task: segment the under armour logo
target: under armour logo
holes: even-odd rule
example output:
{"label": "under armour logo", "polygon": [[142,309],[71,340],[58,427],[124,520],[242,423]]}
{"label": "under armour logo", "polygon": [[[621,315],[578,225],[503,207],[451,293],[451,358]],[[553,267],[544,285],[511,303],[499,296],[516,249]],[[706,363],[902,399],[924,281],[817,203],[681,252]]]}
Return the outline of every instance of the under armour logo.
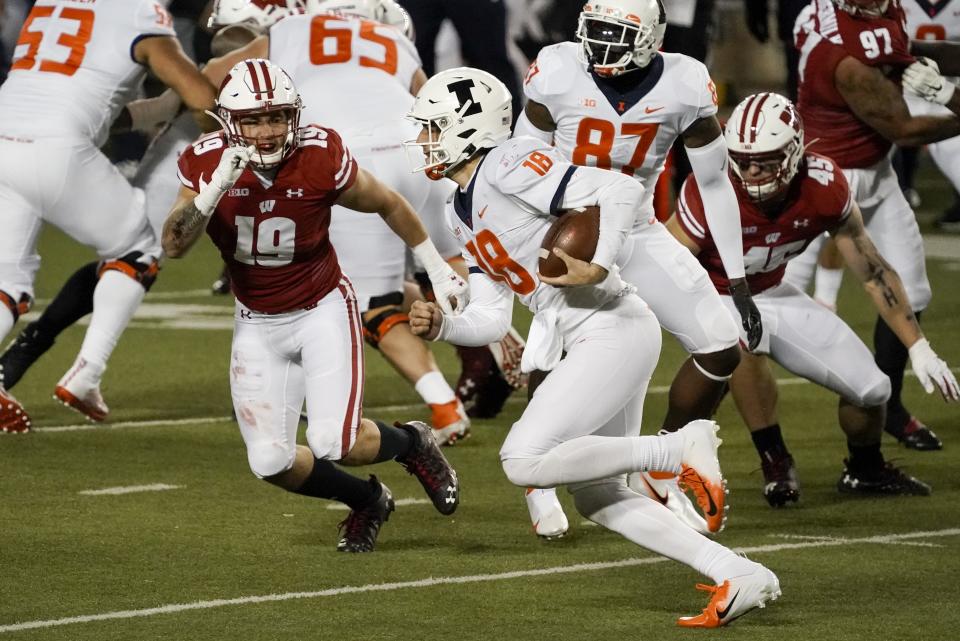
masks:
{"label": "under armour logo", "polygon": [[294,198],[294,197],[298,198],[303,197],[304,193],[303,187],[296,189],[288,189],[286,192],[287,198]]}
{"label": "under armour logo", "polygon": [[[262,201],[259,206],[261,213],[265,214],[273,211],[275,207],[276,201],[274,200],[268,200],[266,201]],[[288,197],[289,195],[289,190],[288,191]]]}
{"label": "under armour logo", "polygon": [[803,227],[807,227],[809,224],[809,219],[799,219],[801,220],[797,220],[793,221],[793,226],[797,229]]}
{"label": "under armour logo", "polygon": [[447,488],[446,488],[448,495],[445,499],[445,503],[451,504],[456,503],[457,499],[456,498],[456,487],[449,484]]}
{"label": "under armour logo", "polygon": [[243,319],[252,319],[252,314],[250,310],[242,309],[240,311],[240,317]]}

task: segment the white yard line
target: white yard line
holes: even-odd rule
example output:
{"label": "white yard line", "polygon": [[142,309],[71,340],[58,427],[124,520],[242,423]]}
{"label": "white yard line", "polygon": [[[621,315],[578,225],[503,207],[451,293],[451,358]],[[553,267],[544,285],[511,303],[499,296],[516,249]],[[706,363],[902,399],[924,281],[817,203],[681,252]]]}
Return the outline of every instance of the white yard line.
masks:
{"label": "white yard line", "polygon": [[[429,499],[417,498],[404,498],[400,499],[395,499],[395,506],[403,506],[427,504],[433,504]],[[347,511],[351,508],[344,504],[338,503],[331,503],[325,508],[328,510]]]}
{"label": "white yard line", "polygon": [[163,491],[180,489],[184,486],[159,483],[153,484],[105,488],[94,490],[86,490],[78,492],[78,494],[90,496],[113,495],[119,495],[135,493]]}
{"label": "white yard line", "polygon": [[[820,536],[797,535],[791,534],[772,534],[768,536],[778,538],[800,540],[825,541],[834,541],[841,542],[847,540],[842,537]],[[936,543],[907,541],[883,540],[879,540],[870,542],[887,545],[895,545],[913,547],[940,548],[945,546]]]}
{"label": "white yard line", "polygon": [[[607,562],[586,563],[490,574],[428,578],[398,582],[339,587],[315,591],[279,593],[171,604],[150,608],[109,612],[44,620],[39,620],[0,625],[0,634],[19,631],[48,628],[100,621],[140,618],[188,611],[212,609],[229,606],[332,597],[348,594],[384,592],[444,585],[460,585],[564,574],[599,571],[663,563],[669,560],[663,557],[646,557]],[[901,534],[892,534],[850,539],[827,539],[807,542],[787,543],[736,548],[736,552],[754,554],[775,553],[790,550],[798,550],[925,538],[960,536],[960,528],[932,531],[918,531]]]}
{"label": "white yard line", "polygon": [[[229,416],[168,419],[137,421],[128,421],[113,423],[86,423],[35,427],[31,430],[40,433],[51,433],[144,427],[159,426],[177,426],[229,422],[235,420]],[[418,410],[423,407],[422,403],[370,406],[363,407],[367,414],[378,413],[387,413]],[[799,385],[812,384],[807,380],[799,377],[777,378],[778,385]],[[669,390],[669,386],[653,386],[648,389],[648,394],[666,394]],[[524,395],[515,395],[507,400],[507,404],[513,405],[527,403]],[[951,370],[956,373],[960,373],[960,367],[955,367]],[[913,375],[912,370],[908,369],[905,374]]]}

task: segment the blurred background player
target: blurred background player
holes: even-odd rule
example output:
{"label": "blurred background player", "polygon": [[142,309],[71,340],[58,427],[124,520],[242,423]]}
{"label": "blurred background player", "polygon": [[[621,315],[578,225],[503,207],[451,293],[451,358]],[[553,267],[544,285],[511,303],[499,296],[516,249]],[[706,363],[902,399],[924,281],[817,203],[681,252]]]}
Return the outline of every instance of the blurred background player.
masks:
{"label": "blurred background player", "polygon": [[[799,499],[799,487],[794,464],[782,436],[776,410],[777,387],[765,355],[790,371],[839,394],[839,422],[848,440],[849,457],[837,485],[841,492],[884,495],[929,494],[930,487],[884,461],[881,446],[886,402],[890,393],[890,380],[876,365],[868,348],[840,318],[782,279],[787,263],[824,231],[830,232],[851,270],[862,281],[878,312],[908,349],[914,369],[927,392],[938,389],[946,401],[960,400],[960,390],[950,369],[934,353],[916,321],[900,279],[871,241],[843,173],[828,157],[804,153],[803,123],[792,102],[777,94],[752,94],[738,105],[726,125],[725,135],[732,159],[731,172],[739,200],[747,274],[754,297],[764,317],[765,336],[757,348],[744,356],[730,382],[731,392],[759,451],[765,483],[764,496],[773,507]],[[734,305],[724,293],[727,283],[695,180],[688,179],[668,228],[700,259],[730,310]]]}
{"label": "blurred background player", "polygon": [[[614,263],[638,216],[643,216],[643,187],[622,174],[572,165],[553,147],[533,137],[510,137],[510,97],[503,84],[479,69],[459,68],[439,73],[423,86],[410,114],[423,128],[414,145],[423,154],[418,169],[450,176],[460,186],[447,213],[463,247],[469,252],[471,299],[461,315],[452,316],[431,303],[415,303],[410,315],[415,331],[429,338],[479,346],[497,339],[509,329],[515,296],[535,314],[524,359],[525,369],[550,371],[508,434],[499,453],[505,476],[515,485],[540,488],[566,484],[580,514],[650,550],[686,564],[716,581],[710,602],[701,615],[679,618],[679,626],[718,627],[780,595],[779,582],[771,571],[698,534],[658,502],[628,488],[626,474],[643,470],[680,474],[715,520],[723,517],[725,494],[716,453],[716,423],[700,420],[664,435],[639,437],[644,397],[660,352],[661,336],[655,316],[619,275]],[[563,275],[551,278],[539,273],[541,245],[554,218],[565,210],[598,204],[601,212],[596,250],[589,264],[554,249],[567,268]]]}
{"label": "blurred background player", "polygon": [[[553,145],[576,165],[596,166],[632,176],[645,187],[642,215],[619,260],[624,280],[635,286],[661,323],[691,354],[671,385],[668,412],[662,428],[673,431],[692,420],[711,416],[739,359],[738,328],[701,266],[659,222],[647,225],[653,218],[653,190],[671,146],[682,136],[697,182],[707,195],[708,212],[730,282],[731,291],[751,348],[756,345],[761,333],[760,316],[752,302],[744,273],[738,209],[734,192],[727,173],[728,158],[717,114],[715,86],[703,64],[683,54],[658,53],[667,24],[663,5],[657,0],[601,0],[585,5],[580,15],[576,41],[545,47],[531,67],[523,85],[528,101],[516,127],[516,135],[531,135]],[[677,489],[675,479],[645,478],[640,489],[650,487],[680,514],[688,517],[688,503]],[[559,503],[547,493],[531,493],[527,501],[533,515],[560,511]],[[704,528],[698,516],[691,524]]]}
{"label": "blurred background player", "polygon": [[[342,524],[339,552],[372,552],[381,526],[395,507],[389,489],[374,476],[368,481],[347,474],[333,464],[362,465],[396,459],[418,478],[438,511],[451,515],[458,505],[458,478],[436,445],[429,426],[416,422],[394,428],[362,417],[363,350],[358,302],[350,281],[341,271],[328,235],[331,205],[338,202],[362,212],[376,212],[427,265],[441,305],[449,311],[466,305],[466,284],[440,257],[408,202],[360,167],[334,130],[300,124],[302,101],[289,75],[268,60],[256,59],[242,61],[227,71],[216,106],[224,130],[199,138],[181,154],[177,167],[182,185],[163,230],[163,249],[172,258],[182,258],[206,230],[230,268],[237,304],[230,372],[231,393],[250,468],[256,476],[289,491],[312,497],[339,500],[352,509]],[[308,415],[307,446],[297,446],[298,419],[305,401]]]}
{"label": "blurred background player", "polygon": [[[109,411],[100,394],[100,381],[116,342],[156,275],[159,243],[144,215],[143,191],[133,188],[98,149],[119,110],[139,88],[147,69],[176,91],[191,109],[202,110],[213,106],[214,90],[183,52],[172,29],[172,20],[163,5],[151,0],[102,0],[95,5],[79,7],[74,3],[48,0],[36,3],[25,21],[8,79],[0,89],[0,147],[3,156],[0,183],[0,226],[5,230],[0,239],[0,341],[32,302],[34,276],[41,260],[34,251],[42,221],[54,224],[76,240],[95,249],[100,258],[93,298],[93,315],[78,357],[54,389],[56,398],[93,420],[103,420]],[[0,430],[24,431],[28,424],[24,411],[0,384]],[[117,48],[130,53],[118,56]]]}
{"label": "blurred background player", "polygon": [[[946,73],[960,73],[960,57],[932,42],[909,41],[899,0],[814,0],[799,17],[796,43],[801,53],[798,109],[804,121],[810,150],[830,157],[844,172],[874,244],[899,275],[917,319],[932,297],[926,274],[923,243],[913,211],[901,191],[889,157],[891,145],[914,146],[936,142],[960,135],[960,119],[955,115],[911,115],[903,98],[901,74],[916,61],[914,54],[935,57]],[[882,317],[877,318],[874,333],[875,361],[891,381],[891,393],[887,406],[885,430],[907,446],[919,450],[940,449],[941,441],[903,405],[901,391],[909,352]],[[822,240],[817,240],[787,266],[786,279],[804,291],[813,274]]]}

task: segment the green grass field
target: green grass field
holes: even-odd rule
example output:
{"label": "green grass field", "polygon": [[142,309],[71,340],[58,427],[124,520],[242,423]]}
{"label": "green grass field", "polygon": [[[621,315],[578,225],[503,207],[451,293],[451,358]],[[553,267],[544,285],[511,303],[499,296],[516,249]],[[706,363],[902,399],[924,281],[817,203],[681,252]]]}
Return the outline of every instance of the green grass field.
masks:
{"label": "green grass field", "polygon": [[[242,441],[231,419],[227,374],[231,301],[202,293],[216,274],[216,257],[206,241],[187,261],[169,263],[143,311],[119,345],[102,389],[112,409],[110,423],[93,429],[74,429],[80,419],[50,399],[54,384],[76,355],[84,328],[71,328],[15,390],[40,427],[32,435],[0,439],[0,640],[138,640],[156,639],[270,641],[285,639],[387,640],[440,639],[691,639],[711,635],[752,640],[956,639],[959,620],[955,582],[960,569],[960,435],[955,428],[960,411],[926,395],[912,377],[905,386],[908,405],[944,438],[946,449],[931,453],[908,452],[885,440],[885,454],[935,487],[933,497],[880,500],[841,497],[834,490],[846,448],[835,419],[836,399],[827,391],[791,380],[781,388],[781,422],[799,466],[804,498],[796,509],[771,510],[762,497],[758,458],[729,400],[718,415],[724,441],[720,457],[731,488],[729,525],[718,540],[744,550],[779,574],[784,594],[778,602],[717,632],[675,628],[675,617],[698,612],[708,599],[693,588],[701,578],[686,567],[655,556],[578,518],[564,492],[572,533],[562,541],[546,544],[532,535],[521,490],[507,483],[496,460],[499,444],[524,405],[516,400],[497,420],[476,422],[473,438],[447,452],[463,479],[462,504],[453,518],[440,517],[428,503],[402,504],[382,531],[376,553],[351,557],[335,552],[337,523],[346,515],[322,502],[291,495],[255,480],[248,471]],[[923,323],[933,345],[953,366],[959,365],[960,251],[953,258],[929,260],[935,296]],[[413,394],[373,351],[367,353],[366,414],[388,420],[427,417]],[[43,237],[39,297],[51,296],[65,276],[90,255],[55,232]],[[665,390],[683,355],[668,337],[645,411],[648,433],[666,409]],[[842,294],[840,312],[869,343],[874,318],[865,296],[848,276]],[[420,487],[395,464],[373,467],[399,499],[421,499]],[[154,484],[174,486],[166,491],[91,496],[84,491]],[[448,376],[456,376],[450,348],[435,348]]]}

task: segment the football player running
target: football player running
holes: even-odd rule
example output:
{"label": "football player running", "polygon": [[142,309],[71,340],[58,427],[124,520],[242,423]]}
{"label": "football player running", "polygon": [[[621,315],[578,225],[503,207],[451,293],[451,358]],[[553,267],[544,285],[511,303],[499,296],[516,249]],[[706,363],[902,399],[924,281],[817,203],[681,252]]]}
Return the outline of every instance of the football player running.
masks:
{"label": "football player running", "polygon": [[[294,84],[283,70],[265,59],[244,60],[231,69],[221,87],[217,110],[225,129],[199,139],[180,156],[179,171],[182,187],[163,230],[163,247],[169,258],[181,258],[206,230],[229,267],[237,302],[230,377],[234,408],[254,475],[293,493],[345,502],[352,510],[342,524],[338,551],[372,552],[381,526],[395,508],[389,489],[372,475],[369,481],[351,476],[333,464],[362,465],[395,459],[417,477],[440,513],[452,514],[458,503],[459,480],[434,441],[430,427],[417,421],[394,427],[362,417],[363,351],[359,306],[350,281],[343,275],[328,236],[330,209],[336,202],[361,212],[377,212],[427,266],[441,305],[448,313],[464,308],[468,288],[439,255],[408,202],[360,167],[335,131],[317,126],[300,127],[301,101]],[[307,446],[296,445],[298,423],[305,400],[308,414]]]}
{"label": "football player running", "polygon": [[[205,71],[216,84],[237,60],[266,56],[289,72],[305,97],[305,119],[336,129],[361,164],[372,169],[380,179],[403,195],[426,220],[441,222],[443,204],[454,186],[447,180],[445,186],[409,172],[401,143],[412,135],[409,122],[403,119],[425,79],[414,44],[403,34],[410,20],[397,6],[381,0],[309,0],[305,13],[272,24],[262,37],[220,59],[211,61]],[[451,444],[469,435],[470,422],[463,405],[444,378],[426,344],[412,334],[403,308],[406,250],[401,240],[378,217],[362,217],[339,206],[333,208],[330,236],[343,269],[356,289],[366,338],[415,389],[430,408],[435,437],[443,444]],[[432,235],[443,255],[462,261],[451,233],[440,225]],[[246,0],[221,1],[210,18],[215,25],[233,20],[229,6],[249,4]],[[398,15],[396,26],[382,22]],[[338,88],[334,98],[329,89],[334,86]]]}
{"label": "football player running", "polygon": [[[730,291],[748,338],[744,345],[754,348],[761,334],[761,321],[745,281],[736,200],[727,173],[727,155],[717,114],[716,88],[703,64],[685,55],[659,52],[667,20],[660,0],[589,0],[581,12],[575,41],[545,47],[531,66],[523,85],[528,101],[516,127],[516,135],[532,135],[555,145],[561,154],[575,164],[609,169],[634,178],[646,188],[636,229],[628,239],[621,261],[623,279],[636,287],[662,324],[692,356],[683,364],[670,387],[669,408],[662,427],[672,431],[694,419],[711,416],[739,359],[736,321],[723,307],[705,272],[659,222],[649,229],[648,220],[654,218],[653,191],[668,153],[677,138],[682,136],[696,180],[705,192],[709,216],[730,282]],[[723,523],[708,527],[678,489],[675,480],[641,475],[632,480],[636,488],[662,501],[692,526],[704,531],[716,531]],[[527,494],[532,520],[544,514],[536,531],[542,535],[563,533],[566,521],[554,494],[547,492]]]}
{"label": "football player running", "polygon": [[[461,67],[437,74],[421,88],[410,115],[423,129],[411,146],[419,169],[453,179],[459,187],[446,214],[465,251],[470,273],[471,300],[461,315],[453,316],[433,303],[415,302],[411,310],[411,327],[420,335],[457,344],[482,345],[503,337],[510,325],[515,295],[535,314],[524,356],[526,369],[549,371],[502,445],[499,457],[508,480],[521,487],[544,488],[567,484],[580,514],[644,547],[684,563],[713,579],[711,602],[700,615],[679,619],[682,626],[717,627],[773,599],[781,593],[774,573],[695,532],[661,504],[628,488],[626,474],[639,471],[675,473],[694,491],[705,512],[721,516],[725,505],[724,486],[716,453],[716,423],[696,420],[675,432],[654,436],[639,436],[643,400],[661,348],[660,328],[652,312],[619,277],[615,262],[628,236],[656,229],[648,220],[633,228],[645,191],[639,183],[618,173],[570,164],[551,146],[530,136],[510,139],[511,95],[491,74]],[[599,204],[601,214],[597,248],[591,263],[573,259],[559,249],[554,250],[567,266],[567,274],[552,279],[537,274],[541,243],[555,216],[566,209]]]}
{"label": "football player running", "polygon": [[[960,401],[960,391],[953,373],[932,349],[920,329],[900,277],[879,252],[866,231],[861,214],[843,172],[829,157],[804,152],[804,131],[800,115],[788,99],[772,92],[751,95],[736,107],[726,126],[725,135],[731,158],[731,170],[740,206],[747,277],[763,319],[764,334],[758,347],[744,358],[730,381],[733,398],[750,431],[760,457],[765,482],[764,495],[773,507],[800,499],[794,462],[782,437],[776,409],[777,389],[766,356],[790,371],[839,394],[838,418],[847,439],[849,455],[837,486],[840,492],[880,495],[928,495],[931,488],[885,461],[880,449],[890,380],[876,365],[868,348],[838,316],[783,279],[786,264],[824,231],[830,233],[851,271],[860,279],[880,315],[909,352],[916,375],[928,394],[937,389],[946,401]],[[687,179],[668,229],[700,259],[729,309],[734,306],[724,293],[728,284],[706,215],[702,193],[693,179]]]}
{"label": "football player running", "polygon": [[[938,142],[960,135],[960,118],[955,115],[911,115],[903,96],[903,85],[922,89],[923,65],[914,55],[932,56],[947,74],[960,74],[960,60],[955,43],[909,41],[899,0],[814,0],[798,18],[794,39],[800,52],[800,87],[797,107],[804,121],[811,151],[830,157],[842,169],[863,217],[863,221],[879,251],[899,275],[918,322],[932,295],[926,273],[923,243],[913,211],[901,191],[888,154],[892,145],[915,146]],[[941,449],[941,441],[904,406],[901,395],[908,351],[897,334],[880,315],[874,329],[875,361],[892,382],[884,429],[907,447],[920,450]],[[807,289],[814,270],[822,236],[787,267],[786,279],[801,289]],[[952,96],[946,103],[960,105],[960,96]],[[924,94],[933,98],[942,94],[935,92]]]}
{"label": "football player running", "polygon": [[[0,89],[0,229],[0,341],[32,303],[34,278],[40,262],[35,246],[42,222],[49,222],[96,251],[101,261],[91,278],[96,280],[92,305],[93,315],[77,359],[55,387],[55,397],[92,420],[103,420],[109,411],[100,394],[100,380],[119,337],[156,275],[159,241],[145,218],[143,191],[133,188],[99,150],[119,109],[137,92],[148,69],[179,94],[189,108],[200,111],[212,107],[216,93],[176,42],[171,18],[162,4],[152,0],[101,0],[95,3],[60,0],[38,0],[23,26],[8,79]],[[0,371],[0,432],[26,432],[31,422],[20,404],[4,389]]]}

